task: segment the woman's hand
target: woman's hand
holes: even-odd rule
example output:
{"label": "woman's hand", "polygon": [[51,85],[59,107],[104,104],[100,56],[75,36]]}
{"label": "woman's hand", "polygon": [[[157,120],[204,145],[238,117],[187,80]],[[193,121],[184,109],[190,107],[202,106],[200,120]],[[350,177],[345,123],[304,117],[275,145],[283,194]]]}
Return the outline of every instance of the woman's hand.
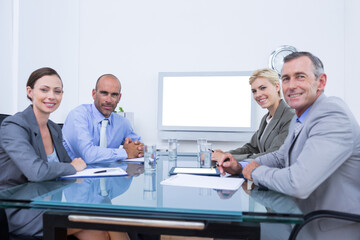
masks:
{"label": "woman's hand", "polygon": [[74,158],[72,162],[71,163],[76,170],[77,172],[81,171],[85,169],[87,165],[86,164],[81,158]]}

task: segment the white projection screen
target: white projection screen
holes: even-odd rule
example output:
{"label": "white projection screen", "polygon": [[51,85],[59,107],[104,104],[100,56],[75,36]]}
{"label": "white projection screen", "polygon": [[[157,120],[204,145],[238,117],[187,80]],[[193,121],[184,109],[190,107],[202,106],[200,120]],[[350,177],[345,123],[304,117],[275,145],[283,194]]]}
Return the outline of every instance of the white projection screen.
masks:
{"label": "white projection screen", "polygon": [[191,73],[185,72],[179,73],[164,73],[159,73],[159,93],[158,126],[160,131],[191,133],[198,132],[247,132],[255,130],[252,121],[254,114],[254,104],[249,83],[249,77],[252,72],[201,72]]}

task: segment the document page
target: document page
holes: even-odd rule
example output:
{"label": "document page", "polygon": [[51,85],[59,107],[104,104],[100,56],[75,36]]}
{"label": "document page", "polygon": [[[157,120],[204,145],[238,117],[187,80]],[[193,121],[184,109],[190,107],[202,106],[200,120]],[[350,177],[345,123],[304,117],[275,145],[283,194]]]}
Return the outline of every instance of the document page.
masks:
{"label": "document page", "polygon": [[77,173],[72,175],[68,175],[60,177],[61,179],[70,178],[76,178],[93,177],[97,177],[116,176],[120,176],[127,175],[126,171],[125,171],[121,168],[92,168],[90,169],[85,169],[82,171],[77,172]]}
{"label": "document page", "polygon": [[179,174],[179,173],[183,173],[196,174],[196,173],[203,174],[217,174],[216,169],[212,168],[175,168],[173,172]]}
{"label": "document page", "polygon": [[176,174],[178,175],[174,175],[167,179],[162,181],[161,183],[162,185],[177,186],[189,187],[208,188],[222,190],[236,190],[241,187],[242,183],[244,182],[244,178],[236,178],[218,177],[204,176],[185,174]]}
{"label": "document page", "polygon": [[207,168],[189,167],[173,167],[169,172],[170,175],[179,174],[188,174],[199,175],[216,176],[220,176],[220,172],[215,168]]}

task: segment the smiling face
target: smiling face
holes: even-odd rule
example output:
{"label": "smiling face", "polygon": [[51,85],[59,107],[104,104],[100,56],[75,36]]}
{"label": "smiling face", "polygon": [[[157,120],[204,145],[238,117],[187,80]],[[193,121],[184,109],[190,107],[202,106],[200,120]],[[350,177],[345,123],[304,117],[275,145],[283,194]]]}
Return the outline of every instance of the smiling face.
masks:
{"label": "smiling face", "polygon": [[251,86],[251,90],[254,98],[257,103],[263,108],[267,108],[269,111],[274,108],[276,110],[280,100],[280,97],[278,93],[280,89],[279,82],[274,85],[267,79],[263,77],[258,77],[252,82]]}
{"label": "smiling face", "polygon": [[103,76],[98,82],[95,90],[94,88],[92,94],[94,101],[94,103],[97,109],[102,113],[104,117],[108,118],[115,109],[120,100],[121,96],[121,86],[119,80],[111,76]]}
{"label": "smiling face", "polygon": [[46,75],[36,80],[33,88],[27,85],[27,93],[28,97],[32,100],[34,113],[38,113],[48,115],[56,110],[59,106],[61,102],[63,94],[62,83],[60,79],[57,75]]}
{"label": "smiling face", "polygon": [[282,87],[284,96],[286,101],[291,108],[295,109],[298,118],[307,108],[311,106],[320,95],[324,89],[326,84],[327,78],[325,74],[321,74],[316,80],[313,64],[309,57],[303,56],[298,58],[291,60],[283,65],[282,72]]}

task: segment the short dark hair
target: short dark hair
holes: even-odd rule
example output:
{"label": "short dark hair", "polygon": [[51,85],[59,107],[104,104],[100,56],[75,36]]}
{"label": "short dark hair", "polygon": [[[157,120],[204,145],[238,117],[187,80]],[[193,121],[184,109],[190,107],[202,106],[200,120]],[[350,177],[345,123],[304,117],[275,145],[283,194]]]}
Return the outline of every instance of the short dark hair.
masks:
{"label": "short dark hair", "polygon": [[295,52],[288,55],[284,58],[284,63],[291,61],[291,60],[299,58],[305,56],[309,58],[312,62],[313,66],[313,71],[316,78],[317,79],[320,75],[324,73],[324,67],[322,61],[317,57],[309,52]]}
{"label": "short dark hair", "polygon": [[[31,73],[31,74],[27,82],[26,86],[28,87],[29,86],[32,90],[34,87],[34,86],[38,79],[42,78],[44,76],[56,75],[60,80],[62,84],[62,82],[61,78],[59,75],[55,70],[49,67],[45,67],[38,69]],[[32,101],[32,100],[28,95],[27,97],[28,99]]]}
{"label": "short dark hair", "polygon": [[[111,74],[104,74],[102,75],[97,79],[95,87],[95,90],[97,90],[98,84],[101,79],[101,78],[106,77],[112,77],[118,80],[120,84],[120,81],[119,80],[115,75]],[[121,84],[120,85],[121,87]]]}

